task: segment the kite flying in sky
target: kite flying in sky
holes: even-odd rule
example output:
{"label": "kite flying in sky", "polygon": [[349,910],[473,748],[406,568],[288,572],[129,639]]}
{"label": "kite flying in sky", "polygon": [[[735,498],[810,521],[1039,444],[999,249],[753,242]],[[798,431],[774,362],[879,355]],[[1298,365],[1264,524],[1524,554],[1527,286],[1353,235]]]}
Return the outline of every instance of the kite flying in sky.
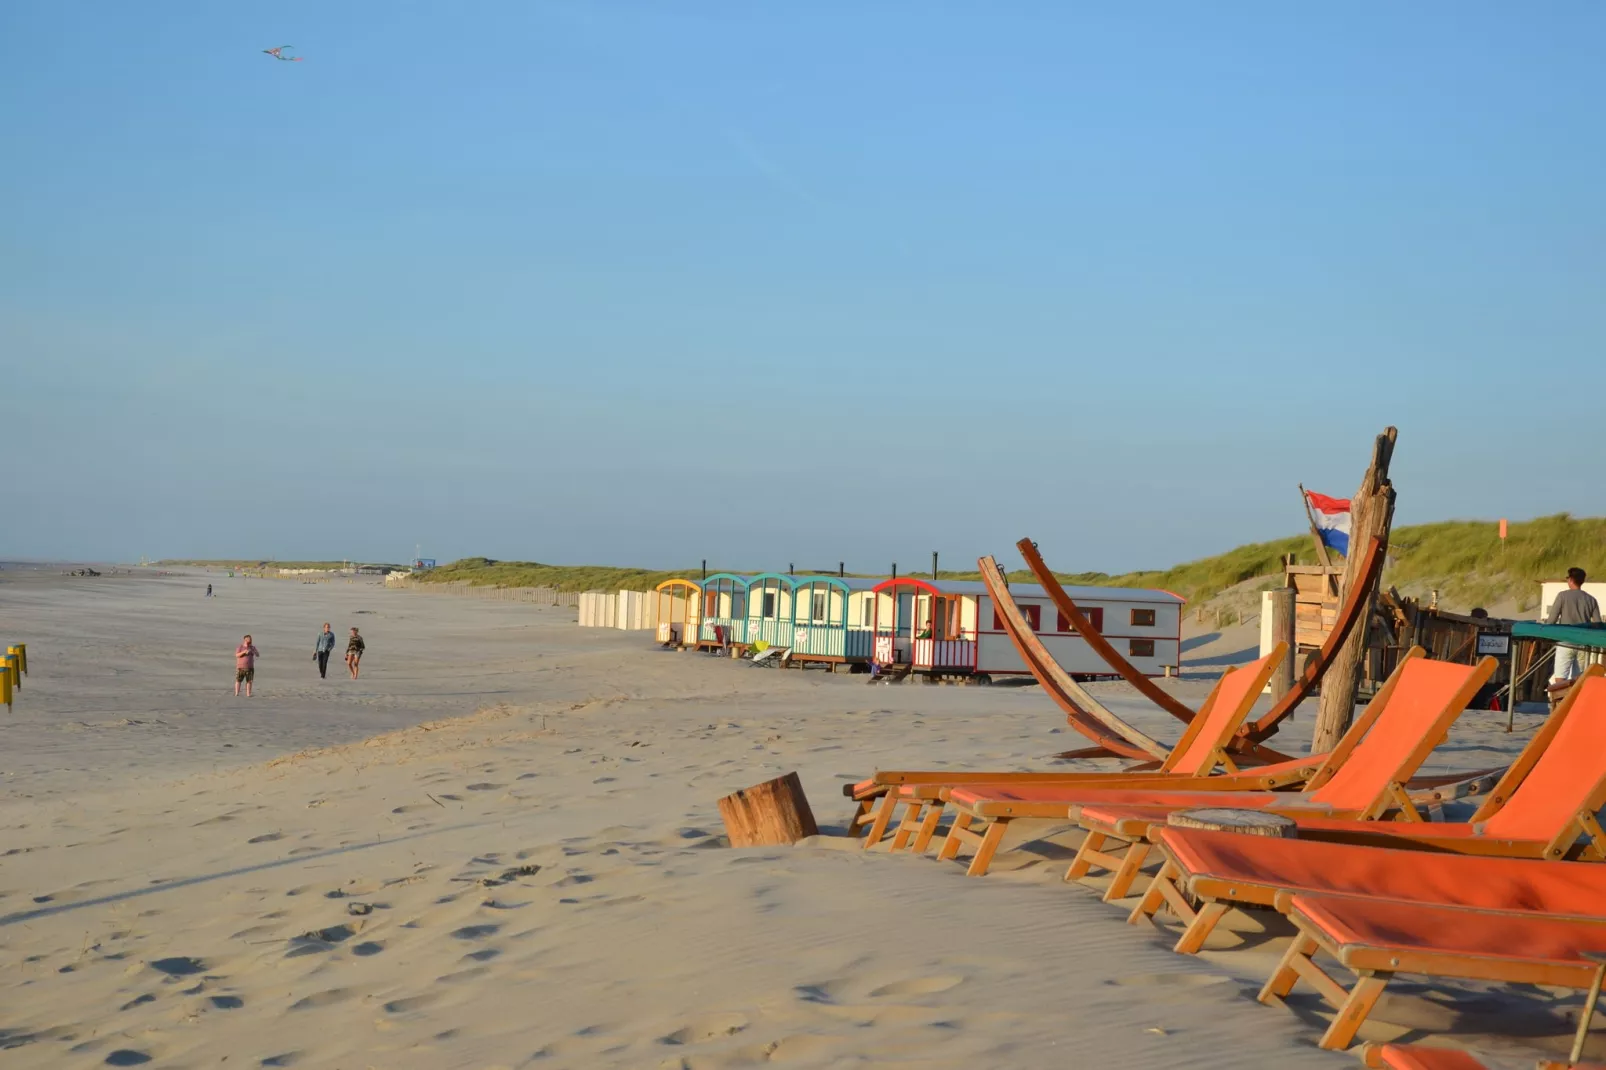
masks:
{"label": "kite flying in sky", "polygon": [[286,45],[264,50],[264,53],[273,57],[277,60],[284,61],[299,62],[303,58],[293,54],[293,46]]}

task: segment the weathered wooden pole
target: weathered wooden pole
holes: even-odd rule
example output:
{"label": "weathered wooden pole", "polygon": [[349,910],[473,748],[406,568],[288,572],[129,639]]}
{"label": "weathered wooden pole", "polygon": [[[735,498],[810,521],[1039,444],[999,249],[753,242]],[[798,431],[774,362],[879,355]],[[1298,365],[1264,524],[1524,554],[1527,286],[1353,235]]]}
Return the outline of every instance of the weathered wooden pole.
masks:
{"label": "weathered wooden pole", "polygon": [[1290,587],[1283,587],[1269,592],[1271,638],[1274,645],[1279,642],[1286,643],[1288,654],[1271,677],[1271,693],[1274,701],[1280,700],[1293,688],[1297,657],[1295,618],[1296,590]]}
{"label": "weathered wooden pole", "polygon": [[1389,479],[1389,468],[1397,436],[1397,428],[1389,427],[1375,439],[1372,461],[1351,503],[1350,553],[1345,561],[1343,597],[1365,596],[1369,604],[1360,619],[1366,626],[1356,627],[1345,640],[1322,679],[1318,717],[1311,746],[1313,754],[1331,750],[1351,723],[1357,695],[1361,663],[1370,631],[1370,604],[1376,592],[1353,592],[1364,555],[1354,551],[1367,545],[1374,536],[1381,540],[1380,550],[1386,551],[1395,503],[1395,492]]}

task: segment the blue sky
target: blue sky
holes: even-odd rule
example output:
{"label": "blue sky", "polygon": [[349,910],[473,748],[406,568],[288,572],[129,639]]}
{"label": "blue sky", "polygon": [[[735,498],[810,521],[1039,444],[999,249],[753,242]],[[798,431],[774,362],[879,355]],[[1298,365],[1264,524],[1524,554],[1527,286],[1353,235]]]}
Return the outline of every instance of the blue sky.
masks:
{"label": "blue sky", "polygon": [[[1606,322],[1606,69],[1598,62],[1606,11],[1599,3],[1077,4],[567,2],[162,4],[14,2],[0,5],[0,99],[7,115],[0,215],[0,424],[14,465],[0,557],[233,556],[403,558],[413,553],[677,567],[704,559],[735,567],[918,564],[935,548],[953,565],[1032,535],[1058,567],[1118,570],[1168,564],[1301,529],[1296,483],[1348,495],[1382,426],[1398,424],[1399,521],[1606,512],[1599,397]],[[277,63],[260,50],[288,42],[305,62]]]}

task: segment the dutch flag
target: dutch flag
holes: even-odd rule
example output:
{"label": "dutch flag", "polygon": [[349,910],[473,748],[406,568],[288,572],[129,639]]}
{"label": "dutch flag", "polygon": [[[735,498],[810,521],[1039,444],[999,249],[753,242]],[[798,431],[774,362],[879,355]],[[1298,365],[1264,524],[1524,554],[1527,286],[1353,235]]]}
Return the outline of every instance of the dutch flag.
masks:
{"label": "dutch flag", "polygon": [[1318,534],[1323,544],[1347,556],[1351,529],[1351,501],[1347,499],[1336,499],[1315,492],[1305,491]]}

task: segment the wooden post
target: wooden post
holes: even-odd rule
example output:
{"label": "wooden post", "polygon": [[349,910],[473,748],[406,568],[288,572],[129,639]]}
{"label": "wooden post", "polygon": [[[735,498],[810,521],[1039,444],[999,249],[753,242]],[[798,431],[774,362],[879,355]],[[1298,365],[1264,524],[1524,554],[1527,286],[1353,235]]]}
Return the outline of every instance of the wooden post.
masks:
{"label": "wooden post", "polygon": [[732,847],[784,845],[818,834],[818,828],[796,771],[779,778],[742,790],[718,800],[718,807]]}
{"label": "wooden post", "polygon": [[1261,811],[1232,808],[1201,808],[1171,813],[1166,823],[1171,827],[1228,832],[1272,838],[1298,838],[1297,823],[1291,818]]}
{"label": "wooden post", "polygon": [[[1318,716],[1311,746],[1313,755],[1331,750],[1351,723],[1357,695],[1361,663],[1370,632],[1371,611],[1368,607],[1361,618],[1365,626],[1355,627],[1337,652],[1322,681]],[[1366,545],[1373,536],[1381,540],[1381,550],[1386,552],[1391,527],[1396,495],[1389,478],[1389,468],[1397,436],[1397,428],[1389,427],[1375,439],[1372,461],[1352,501],[1350,544],[1352,550]],[[1353,553],[1346,558],[1342,589],[1347,597],[1367,597],[1368,606],[1377,593],[1356,591],[1363,554]]]}
{"label": "wooden post", "polygon": [[1296,591],[1290,586],[1270,591],[1271,637],[1273,643],[1284,642],[1289,652],[1271,678],[1271,693],[1274,701],[1281,700],[1294,686],[1297,644],[1296,639],[1295,605]]}

